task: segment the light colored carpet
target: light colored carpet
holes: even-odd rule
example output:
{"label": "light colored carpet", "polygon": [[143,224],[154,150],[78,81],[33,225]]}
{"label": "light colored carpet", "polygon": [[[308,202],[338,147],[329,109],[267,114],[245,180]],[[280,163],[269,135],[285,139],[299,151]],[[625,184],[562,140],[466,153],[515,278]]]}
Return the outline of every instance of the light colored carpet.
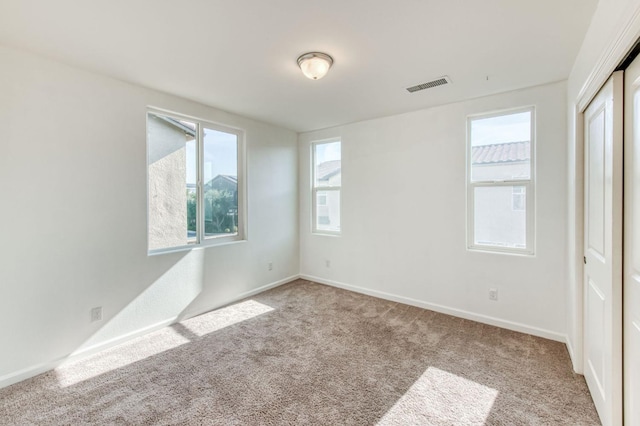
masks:
{"label": "light colored carpet", "polygon": [[239,424],[478,425],[581,425],[600,424],[582,376],[573,374],[564,344],[300,280],[266,292],[246,300],[175,325],[34,378],[0,390],[0,424],[20,425],[97,424]]}

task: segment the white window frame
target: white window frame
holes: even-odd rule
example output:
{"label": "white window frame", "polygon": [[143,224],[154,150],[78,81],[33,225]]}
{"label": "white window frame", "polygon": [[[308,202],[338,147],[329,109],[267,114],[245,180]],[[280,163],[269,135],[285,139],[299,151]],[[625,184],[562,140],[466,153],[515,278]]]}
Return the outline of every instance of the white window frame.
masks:
{"label": "white window frame", "polygon": [[[342,195],[341,186],[316,186],[315,166],[316,164],[316,146],[331,143],[340,142],[341,156],[341,163],[342,161],[342,147],[341,138],[331,138],[312,142],[310,146],[311,150],[311,182],[312,214],[311,221],[312,227],[311,231],[313,234],[338,236],[341,235],[342,229]],[[340,205],[340,209],[339,213],[340,217],[340,231],[334,231],[317,228],[317,217],[318,205],[317,200],[319,191],[327,192],[336,191],[339,193]]]}
{"label": "white window frame", "polygon": [[[535,255],[535,206],[536,144],[535,139],[536,117],[534,106],[524,107],[498,111],[490,113],[476,114],[467,116],[466,170],[467,180],[467,246],[468,250],[528,255]],[[472,181],[472,166],[471,125],[474,120],[483,119],[515,114],[529,112],[531,116],[530,127],[530,174],[529,179],[516,178],[500,180]],[[521,186],[525,187],[526,200],[525,204],[526,224],[526,247],[520,248],[475,243],[474,215],[475,209],[475,189],[479,187],[499,187],[501,186]]]}
{"label": "white window frame", "polygon": [[[158,108],[148,107],[146,111],[147,157],[149,153],[149,137],[148,126],[149,114],[160,115],[174,119],[187,121],[196,124],[196,187],[197,197],[196,220],[196,237],[194,241],[184,245],[158,249],[148,250],[148,255],[160,254],[231,243],[247,240],[246,190],[245,133],[243,129],[235,128],[222,124]],[[226,235],[205,237],[204,190],[203,174],[204,134],[204,128],[236,135],[237,139],[237,170],[238,210],[237,233],[233,235]],[[147,235],[150,227],[149,214],[149,162],[148,157],[146,166],[147,180]]]}

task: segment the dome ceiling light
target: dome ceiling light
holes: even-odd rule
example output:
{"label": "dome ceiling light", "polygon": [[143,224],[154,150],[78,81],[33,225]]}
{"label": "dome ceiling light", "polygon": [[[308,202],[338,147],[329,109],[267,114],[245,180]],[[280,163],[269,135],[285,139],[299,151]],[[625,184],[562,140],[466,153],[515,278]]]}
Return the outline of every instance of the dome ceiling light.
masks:
{"label": "dome ceiling light", "polygon": [[324,53],[318,52],[312,52],[301,55],[297,60],[297,62],[304,75],[308,78],[314,80],[320,79],[326,75],[333,63],[332,57]]}

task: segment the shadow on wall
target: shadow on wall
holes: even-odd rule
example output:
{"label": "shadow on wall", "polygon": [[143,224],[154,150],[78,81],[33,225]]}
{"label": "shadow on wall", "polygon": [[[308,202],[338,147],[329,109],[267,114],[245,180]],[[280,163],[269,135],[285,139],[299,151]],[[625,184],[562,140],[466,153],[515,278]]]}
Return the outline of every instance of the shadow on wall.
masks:
{"label": "shadow on wall", "polygon": [[[160,270],[164,272],[156,278],[140,293],[132,298],[129,303],[113,313],[105,312],[104,324],[91,336],[84,341],[75,351],[72,356],[97,349],[131,337],[133,335],[173,323],[178,320],[184,311],[199,295],[203,291],[204,283],[204,250],[192,250],[148,257],[146,261],[154,266],[142,269],[154,271]],[[132,324],[142,324],[146,325],[142,328],[132,328]]]}
{"label": "shadow on wall", "polygon": [[12,423],[43,422],[50,424],[76,423],[190,423],[202,421],[224,424],[294,424],[523,424],[542,423],[597,424],[597,417],[582,378],[572,373],[562,344],[429,311],[299,280],[215,311],[182,322],[46,374],[0,390],[0,418]]}

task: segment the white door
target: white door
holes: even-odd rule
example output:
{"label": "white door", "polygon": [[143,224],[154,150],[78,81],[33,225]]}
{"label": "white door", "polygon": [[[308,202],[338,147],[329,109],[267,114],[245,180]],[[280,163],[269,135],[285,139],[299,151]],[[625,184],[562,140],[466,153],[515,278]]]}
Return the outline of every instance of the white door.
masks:
{"label": "white door", "polygon": [[622,425],[622,419],[622,195],[623,101],[623,72],[615,72],[584,112],[585,189],[584,222],[584,254],[585,258],[584,273],[584,345],[585,377],[603,425]]}
{"label": "white door", "polygon": [[625,72],[625,186],[624,195],[625,199],[624,220],[624,267],[623,290],[624,298],[623,315],[624,360],[623,364],[624,378],[624,416],[626,425],[640,425],[640,59],[635,59]]}

